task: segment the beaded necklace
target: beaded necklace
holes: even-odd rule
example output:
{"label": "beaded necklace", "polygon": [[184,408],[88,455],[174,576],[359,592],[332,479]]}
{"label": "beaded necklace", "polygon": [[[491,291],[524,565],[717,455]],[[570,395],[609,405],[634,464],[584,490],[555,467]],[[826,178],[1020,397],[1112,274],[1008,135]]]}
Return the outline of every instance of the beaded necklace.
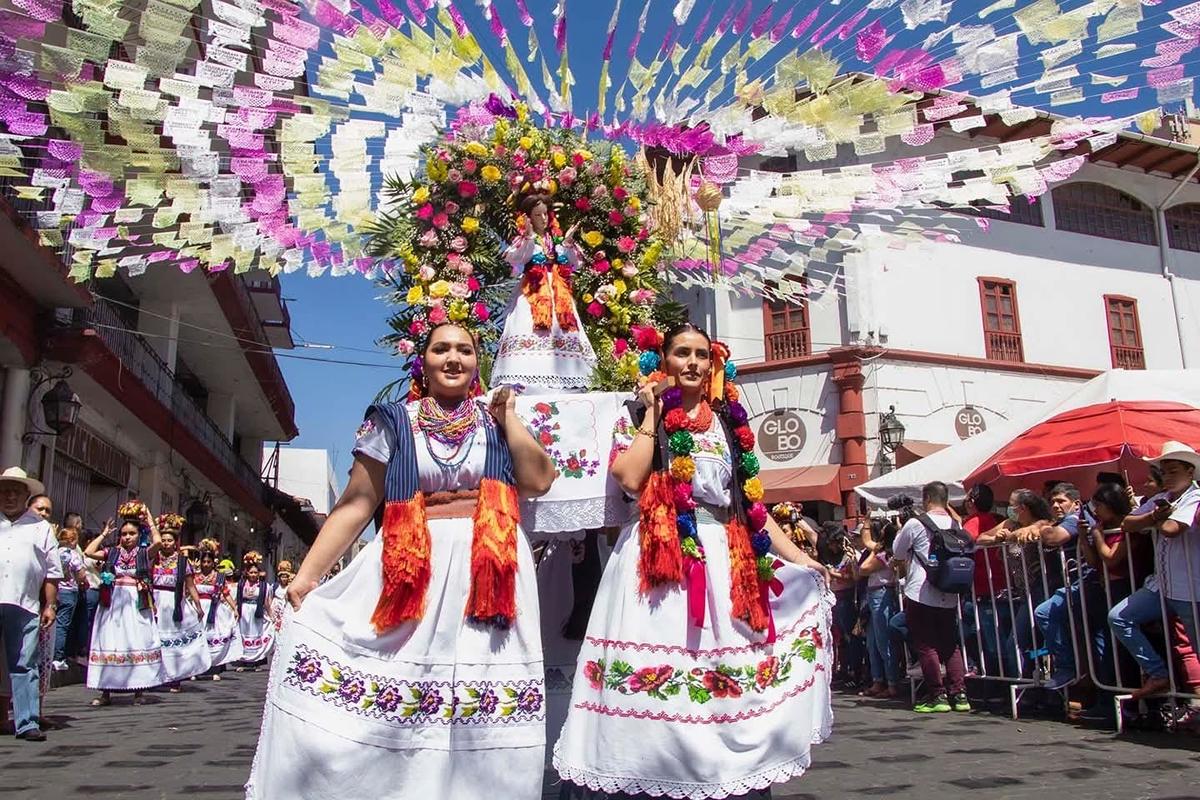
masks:
{"label": "beaded necklace", "polygon": [[[426,436],[426,450],[442,470],[449,472],[457,471],[470,455],[475,436],[480,423],[475,402],[471,399],[465,400],[455,408],[448,411],[431,396],[421,399],[418,410],[417,426]],[[433,447],[434,440],[453,450],[447,455],[439,455]]]}

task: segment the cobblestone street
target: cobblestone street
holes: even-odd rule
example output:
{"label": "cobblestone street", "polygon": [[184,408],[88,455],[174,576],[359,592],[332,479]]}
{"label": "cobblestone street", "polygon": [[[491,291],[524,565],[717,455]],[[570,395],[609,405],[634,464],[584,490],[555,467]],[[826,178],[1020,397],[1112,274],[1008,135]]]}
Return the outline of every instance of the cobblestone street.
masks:
{"label": "cobblestone street", "polygon": [[[834,798],[883,795],[899,798],[966,797],[976,800],[1022,799],[1054,795],[1091,800],[1177,800],[1200,797],[1198,739],[1145,733],[1124,737],[1050,721],[1013,721],[991,713],[918,717],[899,705],[881,706],[838,695],[835,701],[836,722],[832,740],[815,750],[815,765],[805,777],[775,789],[775,798]],[[123,697],[107,708],[90,708],[91,693],[79,686],[57,689],[48,696],[47,715],[56,727],[45,744],[25,743],[6,737],[0,740],[0,797],[10,800],[87,797],[144,800],[184,797],[238,799],[253,756],[266,674],[229,674],[222,683],[193,682],[183,694],[152,693],[146,706],[134,707]],[[557,797],[552,773],[547,773],[546,798]]]}

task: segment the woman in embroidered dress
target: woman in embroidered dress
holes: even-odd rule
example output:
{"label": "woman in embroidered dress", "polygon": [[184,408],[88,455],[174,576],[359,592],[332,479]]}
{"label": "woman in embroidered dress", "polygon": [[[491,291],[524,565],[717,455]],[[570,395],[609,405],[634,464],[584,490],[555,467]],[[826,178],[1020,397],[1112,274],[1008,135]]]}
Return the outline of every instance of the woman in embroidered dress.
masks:
{"label": "woman in embroidered dress", "polygon": [[156,520],[160,536],[160,547],[157,560],[152,570],[157,624],[162,646],[164,675],[170,692],[179,693],[182,681],[204,673],[211,667],[211,656],[205,635],[204,615],[194,579],[194,570],[188,558],[179,551],[177,537],[184,523],[183,517],[175,514],[163,514]]}
{"label": "woman in embroidered dress", "polygon": [[269,658],[275,642],[275,628],[270,619],[268,611],[273,588],[267,581],[262,569],[262,556],[256,551],[249,551],[243,557],[243,576],[237,587],[238,622],[242,641],[242,655],[236,672],[254,671]]}
{"label": "woman in embroidered dress", "polygon": [[[477,344],[470,332],[451,324],[434,328],[423,351],[423,398],[415,403],[372,406],[358,435],[350,481],[288,589],[289,607],[271,677],[259,747],[246,793],[249,800],[294,800],[367,797],[377,800],[413,798],[536,800],[541,797],[545,738],[544,682],[534,561],[519,522],[518,493],[534,497],[547,491],[554,478],[554,465],[515,414],[513,392],[498,391],[487,408],[472,393],[477,384]],[[317,583],[382,506],[378,535],[335,579]]]}
{"label": "woman in embroidered dress", "polygon": [[277,585],[270,602],[269,616],[277,636],[282,627],[283,617],[286,604],[286,591],[294,577],[294,570],[291,562],[287,560],[280,560],[276,566]]}
{"label": "woman in embroidered dress", "polygon": [[771,784],[796,776],[808,768],[810,746],[827,736],[831,722],[828,681],[828,605],[822,568],[797,548],[770,518],[764,505],[746,414],[721,362],[729,351],[689,324],[668,333],[663,343],[666,377],[676,385],[664,391],[665,382],[651,383],[641,393],[642,406],[617,421],[611,473],[627,493],[638,496],[642,516],[623,531],[606,567],[579,660],[567,722],[554,751],[554,765],[565,781],[562,798],[627,797],[721,798],[746,794],[761,797]]}
{"label": "woman in embroidered dress", "polygon": [[217,555],[215,549],[205,546],[206,540],[201,542],[198,573],[194,578],[202,609],[201,618],[205,621],[206,643],[210,653],[212,680],[219,681],[226,665],[242,660],[242,640],[238,624],[238,611],[224,574],[216,569]]}
{"label": "woman in embroidered dress", "polygon": [[522,282],[510,301],[490,380],[492,386],[524,386],[527,392],[583,392],[588,390],[597,358],[582,325],[572,295],[570,273],[581,264],[580,251],[574,241],[575,225],[563,237],[556,237],[548,195],[531,195],[522,202],[521,210],[527,219],[521,234],[504,252],[504,257]]}
{"label": "woman in embroidered dress", "polygon": [[[135,705],[143,702],[142,690],[161,685],[165,680],[161,642],[153,611],[151,566],[161,543],[160,535],[146,507],[134,501],[123,505],[117,513],[123,520],[117,531],[118,540],[114,546],[104,547],[104,541],[114,530],[110,519],[99,536],[88,544],[84,555],[102,562],[100,605],[94,620],[86,685],[103,693],[91,703],[95,706],[110,705],[112,692],[133,692]],[[138,546],[144,531],[148,532],[149,547]]]}

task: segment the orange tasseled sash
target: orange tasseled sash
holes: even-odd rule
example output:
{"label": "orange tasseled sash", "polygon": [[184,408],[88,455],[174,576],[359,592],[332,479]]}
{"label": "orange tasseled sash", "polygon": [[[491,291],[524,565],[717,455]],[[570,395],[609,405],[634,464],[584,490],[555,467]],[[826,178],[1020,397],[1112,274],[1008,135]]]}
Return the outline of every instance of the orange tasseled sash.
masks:
{"label": "orange tasseled sash", "polygon": [[552,321],[555,317],[562,332],[572,332],[578,329],[578,322],[573,305],[571,284],[568,275],[568,269],[559,264],[547,266],[531,266],[527,268],[522,279],[521,290],[530,305],[534,329],[540,331],[549,331],[552,326]]}

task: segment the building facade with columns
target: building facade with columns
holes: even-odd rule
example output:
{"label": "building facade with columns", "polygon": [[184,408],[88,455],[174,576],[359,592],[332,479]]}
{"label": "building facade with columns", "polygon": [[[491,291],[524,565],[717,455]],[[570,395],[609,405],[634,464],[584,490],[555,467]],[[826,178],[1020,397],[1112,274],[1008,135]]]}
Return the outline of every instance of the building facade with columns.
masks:
{"label": "building facade with columns", "polygon": [[[135,494],[155,512],[185,513],[198,502],[208,509],[207,535],[216,535],[233,555],[270,546],[277,514],[260,472],[263,441],[292,439],[297,433],[293,401],[272,349],[291,346],[290,323],[277,281],[264,273],[184,273],[174,269],[150,270],[136,278],[110,277],[77,285],[68,275],[69,251],[63,256],[39,245],[25,218],[19,199],[0,191],[0,366],[5,371],[0,396],[0,462],[21,466],[44,481],[56,507],[56,521],[68,510],[82,513],[88,530],[98,530],[122,501]],[[63,378],[81,403],[77,424],[58,435],[46,427],[41,397]]]}
{"label": "building facade with columns", "polygon": [[[853,488],[875,476],[1066,395],[1073,387],[1106,369],[1173,369],[1200,366],[1200,187],[1197,183],[1197,146],[1187,142],[1124,135],[1094,154],[1081,145],[1087,164],[1032,203],[1016,198],[1011,215],[984,209],[969,216],[925,212],[923,225],[944,224],[957,235],[917,243],[882,229],[860,229],[856,246],[816,263],[797,242],[777,241],[767,245],[768,256],[785,274],[805,277],[809,294],[799,303],[782,303],[734,293],[691,290],[682,297],[708,329],[731,346],[758,446],[769,501],[805,501],[809,512],[822,519],[852,518],[861,512]],[[1013,129],[990,117],[989,125],[967,136],[940,130],[934,148],[951,149],[1045,133],[1051,121],[1040,119]],[[905,445],[893,451],[880,445],[880,422],[891,408],[904,427]],[[750,168],[812,168],[794,157],[773,164],[751,163]]]}

